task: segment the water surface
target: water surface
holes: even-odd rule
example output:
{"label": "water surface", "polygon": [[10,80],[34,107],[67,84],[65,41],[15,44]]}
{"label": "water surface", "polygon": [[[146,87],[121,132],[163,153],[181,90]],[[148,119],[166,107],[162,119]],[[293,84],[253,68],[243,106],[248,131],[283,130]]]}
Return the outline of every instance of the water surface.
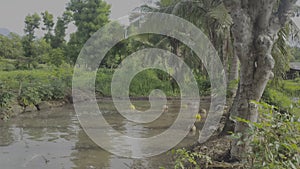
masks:
{"label": "water surface", "polygon": [[[0,122],[0,168],[7,169],[19,169],[23,168],[34,169],[103,169],[150,168],[158,168],[161,166],[168,168],[173,168],[174,162],[170,153],[166,153],[153,157],[145,159],[131,159],[116,156],[102,149],[94,143],[89,138],[82,129],[78,121],[72,105],[67,105],[62,107],[45,110],[38,112],[27,112],[7,122]],[[116,111],[111,100],[103,100],[99,102],[99,106],[107,121],[112,125],[114,129],[119,131],[129,136],[136,137],[147,137],[159,134],[166,130],[172,123],[176,119],[179,107],[179,101],[168,101],[169,111],[163,114],[159,119],[152,123],[146,124],[140,124],[130,123],[119,114]],[[191,145],[197,140],[197,135],[190,134],[176,147],[181,147]],[[145,101],[132,101],[137,109],[144,110],[150,107],[149,102]],[[118,140],[117,145],[121,147],[125,145],[122,140]],[[201,102],[201,107],[208,107],[207,103]],[[132,148],[139,149],[138,143]]]}

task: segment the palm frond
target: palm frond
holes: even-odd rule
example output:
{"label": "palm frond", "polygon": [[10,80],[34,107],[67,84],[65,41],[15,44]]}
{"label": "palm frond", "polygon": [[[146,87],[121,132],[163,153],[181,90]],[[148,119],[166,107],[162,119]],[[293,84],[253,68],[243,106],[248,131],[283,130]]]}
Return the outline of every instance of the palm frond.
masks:
{"label": "palm frond", "polygon": [[289,69],[289,64],[291,57],[292,59],[291,49],[289,45],[287,43],[288,38],[289,40],[290,30],[290,26],[288,23],[286,26],[279,31],[277,35],[278,37],[273,46],[272,53],[272,57],[274,58],[275,62],[275,66],[273,71],[275,76],[271,83],[276,86],[278,86],[279,85],[281,80],[285,78],[285,75],[286,73]]}
{"label": "palm frond", "polygon": [[223,3],[219,5],[212,9],[208,12],[208,16],[209,16],[214,19],[223,26],[230,27],[233,23],[233,21],[228,11],[224,5]]}

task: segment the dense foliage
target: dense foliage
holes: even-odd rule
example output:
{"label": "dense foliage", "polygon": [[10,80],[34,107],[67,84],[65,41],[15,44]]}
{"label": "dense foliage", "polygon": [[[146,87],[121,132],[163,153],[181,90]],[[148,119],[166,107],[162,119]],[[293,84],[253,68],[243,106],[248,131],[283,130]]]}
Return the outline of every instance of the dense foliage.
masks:
{"label": "dense foliage", "polygon": [[253,153],[249,154],[250,158],[249,159],[248,167],[253,168],[279,169],[283,168],[287,168],[296,169],[300,167],[300,127],[299,118],[296,118],[293,114],[281,113],[277,112],[274,107],[260,102],[260,118],[259,122],[255,123],[248,121],[246,122],[251,126],[251,131],[249,131],[252,135],[254,139],[251,143],[252,151]]}
{"label": "dense foliage", "polygon": [[272,105],[275,105],[277,110],[281,112],[286,112],[294,114],[300,117],[300,99],[299,101],[300,92],[299,79],[294,79],[296,80],[287,80],[283,81],[277,86],[270,85],[273,83],[270,83],[268,87],[265,91],[263,96],[263,100],[268,103]]}
{"label": "dense foliage", "polygon": [[25,110],[26,107],[39,105],[42,101],[52,101],[57,100],[64,101],[70,95],[72,74],[72,70],[70,66],[66,65],[63,67],[57,68],[53,67],[46,68],[39,70],[26,70],[4,71],[0,71],[0,88],[1,101],[0,99],[1,109],[0,114],[5,114],[8,118],[11,112],[10,108],[19,105]]}

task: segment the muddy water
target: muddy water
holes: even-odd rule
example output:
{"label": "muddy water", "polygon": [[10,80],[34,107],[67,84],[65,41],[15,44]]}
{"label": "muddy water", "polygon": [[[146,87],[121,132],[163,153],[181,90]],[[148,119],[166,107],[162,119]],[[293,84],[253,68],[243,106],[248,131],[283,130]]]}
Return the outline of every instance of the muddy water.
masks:
{"label": "muddy water", "polygon": [[[100,168],[115,169],[138,168],[158,168],[161,166],[168,168],[173,168],[174,162],[170,154],[166,153],[153,157],[145,159],[132,159],[119,157],[104,150],[91,141],[82,129],[78,121],[72,105],[66,105],[66,106],[45,111],[35,112],[28,112],[8,122],[0,122],[0,169],[18,169],[22,168],[35,169],[96,169]],[[172,123],[176,118],[178,111],[178,101],[168,101],[169,111],[162,116],[163,119],[156,122],[151,125],[147,124],[139,125],[128,123],[123,117],[118,114],[113,105],[112,101],[108,100],[103,100],[99,102],[99,106],[107,121],[117,130],[125,134],[136,137],[151,136],[165,131]],[[197,139],[198,135],[189,134],[177,147],[187,146],[193,144]],[[133,101],[134,106],[141,110],[149,108],[149,102],[145,101]],[[207,108],[208,104],[202,102],[201,105]],[[136,144],[136,149],[140,146]],[[118,144],[121,148],[122,143]]]}

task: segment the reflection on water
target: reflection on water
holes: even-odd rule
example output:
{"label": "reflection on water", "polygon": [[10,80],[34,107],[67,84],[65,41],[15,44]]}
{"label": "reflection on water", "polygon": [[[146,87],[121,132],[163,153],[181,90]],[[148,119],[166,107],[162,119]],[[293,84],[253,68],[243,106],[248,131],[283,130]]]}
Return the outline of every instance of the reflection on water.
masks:
{"label": "reflection on water", "polygon": [[[131,159],[118,157],[102,149],[92,142],[81,128],[71,104],[60,108],[56,108],[46,111],[26,113],[8,122],[0,122],[0,168],[9,169],[17,169],[21,168],[36,169],[67,169],[71,168],[76,169],[83,169],[110,168],[114,169],[135,168],[158,168],[162,166],[172,169],[173,163],[171,156],[166,153],[146,159]],[[99,103],[99,106],[107,121],[112,125],[114,129],[119,131],[129,136],[140,137],[147,137],[159,134],[166,130],[177,117],[178,107],[179,103],[176,101],[169,102],[169,112],[165,113],[155,122],[143,125],[129,122],[117,113],[111,101],[106,100]],[[197,136],[189,135],[177,146],[184,146],[193,144],[197,140]],[[137,109],[145,110],[150,107],[148,101],[134,101]],[[121,146],[127,145],[121,140],[115,140],[114,144]],[[137,143],[133,149],[139,152],[139,144]]]}

